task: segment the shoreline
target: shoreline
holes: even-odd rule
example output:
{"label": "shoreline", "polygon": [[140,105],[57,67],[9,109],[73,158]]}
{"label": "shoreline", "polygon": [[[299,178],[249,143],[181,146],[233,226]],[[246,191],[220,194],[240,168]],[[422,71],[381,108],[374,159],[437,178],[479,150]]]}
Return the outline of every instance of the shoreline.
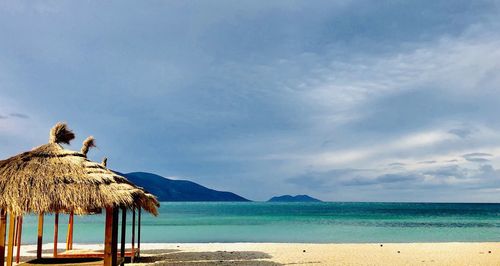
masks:
{"label": "shoreline", "polygon": [[[141,263],[135,263],[130,265],[144,265],[148,263],[158,262],[167,263],[162,265],[220,265],[235,265],[500,265],[500,242],[441,242],[439,243],[365,243],[361,244],[353,243],[220,243],[141,243]],[[103,244],[80,244],[74,243],[74,249],[98,250],[103,248]],[[21,256],[33,256],[36,245],[24,245],[21,250]],[[44,255],[50,256],[53,244],[47,243],[43,245]],[[64,249],[64,245],[60,242],[59,249]]]}

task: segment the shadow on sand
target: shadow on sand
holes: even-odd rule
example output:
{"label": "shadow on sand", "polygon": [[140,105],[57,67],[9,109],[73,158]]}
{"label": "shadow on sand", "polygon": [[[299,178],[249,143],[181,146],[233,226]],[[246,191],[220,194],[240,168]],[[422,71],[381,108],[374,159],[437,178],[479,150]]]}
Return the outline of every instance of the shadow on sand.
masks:
{"label": "shadow on sand", "polygon": [[266,253],[253,251],[232,251],[228,252],[224,251],[208,252],[178,252],[174,250],[167,250],[159,251],[150,250],[143,252],[142,256],[135,262],[158,265],[186,266],[191,265],[195,266],[208,265],[234,265],[267,266],[276,266],[281,264],[269,261],[272,257]]}
{"label": "shadow on sand", "polygon": [[[134,262],[148,265],[191,266],[231,265],[268,266],[276,266],[283,265],[269,260],[272,258],[268,253],[253,251],[227,251],[205,252],[185,252],[175,249],[158,249],[154,250],[145,250],[141,252],[141,257]],[[44,258],[37,260],[32,257],[22,257],[21,261],[29,261],[21,265],[51,265],[55,266],[82,265],[102,265],[102,259],[89,258],[85,259],[81,258],[66,258],[68,259],[59,258],[55,259],[51,258]],[[130,263],[129,258],[125,262]],[[50,250],[44,250],[45,253]]]}

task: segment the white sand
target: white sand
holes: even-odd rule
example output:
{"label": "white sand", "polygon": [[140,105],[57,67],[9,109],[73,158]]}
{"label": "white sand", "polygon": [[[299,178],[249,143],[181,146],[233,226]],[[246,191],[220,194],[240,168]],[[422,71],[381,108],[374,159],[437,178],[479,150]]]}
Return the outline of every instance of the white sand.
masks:
{"label": "white sand", "polygon": [[[172,249],[171,253],[176,255],[191,254],[190,261],[198,261],[195,255],[219,251],[236,252],[246,251],[267,253],[271,258],[255,258],[251,261],[270,261],[283,264],[304,265],[500,265],[500,242],[494,243],[401,243],[393,244],[384,242],[382,248],[379,243],[375,244],[305,244],[295,243],[291,244],[285,243],[208,243],[176,244],[172,243],[158,244],[141,244],[143,256],[147,256],[148,250],[163,249]],[[22,247],[22,256],[33,256],[36,247],[31,245]],[[79,245],[75,244],[73,249],[102,249],[104,245]],[[43,249],[52,249],[52,244],[45,244]],[[239,260],[237,257],[229,260]],[[63,244],[58,248],[64,248]]]}

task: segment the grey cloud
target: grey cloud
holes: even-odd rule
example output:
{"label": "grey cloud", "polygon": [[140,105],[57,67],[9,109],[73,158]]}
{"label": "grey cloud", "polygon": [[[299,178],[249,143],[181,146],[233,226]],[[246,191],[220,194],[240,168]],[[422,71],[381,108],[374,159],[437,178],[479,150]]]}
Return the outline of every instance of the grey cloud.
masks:
{"label": "grey cloud", "polygon": [[361,172],[368,171],[365,169],[355,169],[348,168],[344,169],[333,169],[325,172],[311,171],[305,173],[298,176],[286,179],[285,182],[295,185],[305,187],[312,190],[317,191],[329,191],[335,188],[336,184],[341,180],[350,179],[354,175]]}
{"label": "grey cloud", "polygon": [[437,162],[438,161],[433,160],[429,160],[427,161],[423,161],[417,162],[420,164],[433,164]]}
{"label": "grey cloud", "polygon": [[396,162],[388,164],[388,166],[401,167],[406,165],[405,163]]}
{"label": "grey cloud", "polygon": [[[378,185],[382,185],[382,186],[390,184],[399,183],[404,183],[407,185],[410,183],[422,181],[423,177],[417,174],[387,174],[372,178],[365,178],[359,177],[344,181],[340,184],[347,186],[355,186]],[[402,185],[404,184],[399,184]]]}
{"label": "grey cloud", "polygon": [[462,155],[465,157],[491,157],[494,155],[487,153],[483,153],[477,152],[479,153],[470,153]]}
{"label": "grey cloud", "polygon": [[468,161],[473,162],[488,162],[491,160],[484,158],[464,158]]}
{"label": "grey cloud", "polygon": [[494,173],[496,171],[492,165],[483,165],[479,167],[481,168],[480,169],[482,173],[486,174],[490,173]]}
{"label": "grey cloud", "polygon": [[452,134],[464,139],[467,138],[472,135],[473,131],[471,129],[463,128],[455,128],[457,129],[452,129],[447,132],[451,134]]}
{"label": "grey cloud", "polygon": [[29,117],[28,115],[21,113],[10,113],[9,116],[11,117],[24,119],[28,119]]}
{"label": "grey cloud", "polygon": [[418,174],[409,173],[393,174],[386,174],[371,178],[367,176],[370,172],[370,170],[362,169],[333,169],[333,170],[322,172],[311,172],[291,178],[287,179],[286,182],[295,185],[305,187],[314,191],[323,191],[321,192],[331,191],[339,188],[343,186],[349,187],[362,186],[379,185],[387,187],[403,186],[407,186],[411,183],[422,181],[423,177]]}
{"label": "grey cloud", "polygon": [[466,174],[463,170],[462,168],[457,165],[450,165],[452,166],[447,166],[441,167],[437,169],[426,171],[424,173],[425,175],[429,175],[439,177],[449,177],[451,176],[459,178],[463,178]]}
{"label": "grey cloud", "polygon": [[473,162],[477,162],[481,163],[482,162],[486,162],[490,161],[489,157],[493,157],[493,155],[488,153],[471,153],[467,154],[464,154],[462,157],[468,161]]}
{"label": "grey cloud", "polygon": [[2,115],[0,115],[0,119],[6,119],[9,117]]}
{"label": "grey cloud", "polygon": [[[287,183],[301,186],[313,191],[326,192],[342,189],[342,187],[375,187],[378,189],[422,189],[426,190],[439,189],[469,189],[495,187],[500,181],[500,175],[494,167],[490,165],[483,165],[477,168],[465,168],[455,164],[450,166],[440,167],[436,169],[422,172],[403,172],[379,175],[374,177],[369,177],[370,172],[365,170],[357,169],[336,169],[331,171],[321,172],[312,172],[299,176],[293,178],[287,179]],[[453,180],[462,180],[462,182],[455,183]],[[426,177],[432,177],[428,180]]]}
{"label": "grey cloud", "polygon": [[313,191],[328,191],[330,190],[330,186],[325,178],[321,178],[308,176],[299,176],[295,177],[286,179],[286,182],[302,188],[306,188]]}

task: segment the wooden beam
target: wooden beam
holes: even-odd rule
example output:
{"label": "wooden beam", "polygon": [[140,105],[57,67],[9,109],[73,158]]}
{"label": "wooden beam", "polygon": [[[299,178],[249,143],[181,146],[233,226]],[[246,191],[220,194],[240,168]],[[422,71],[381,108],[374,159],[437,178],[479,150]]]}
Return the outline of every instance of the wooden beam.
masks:
{"label": "wooden beam", "polygon": [[112,266],[112,247],[113,215],[113,208],[106,208],[105,229],[105,237],[104,246],[105,244],[104,253],[104,266]]}
{"label": "wooden beam", "polygon": [[73,235],[74,217],[74,213],[72,210],[69,215],[68,228],[67,233],[66,246],[66,250],[72,250],[73,239]]}
{"label": "wooden beam", "polygon": [[7,262],[6,266],[12,266],[13,262],[14,241],[15,231],[16,218],[15,216],[11,214],[10,217],[9,225],[8,242],[7,258]]}
{"label": "wooden beam", "polygon": [[21,216],[18,217],[17,230],[17,242],[16,240],[17,245],[16,258],[16,263],[18,264],[20,260],[20,252],[22,235],[22,231],[23,217]]}
{"label": "wooden beam", "polygon": [[138,230],[137,243],[137,247],[138,251],[137,256],[140,257],[140,252],[141,236],[141,209],[139,206],[138,211]]}
{"label": "wooden beam", "polygon": [[126,238],[125,240],[126,232],[126,219],[127,209],[123,207],[122,209],[121,226],[121,250],[120,254],[121,260],[120,265],[123,266],[125,262],[125,246]]}
{"label": "wooden beam", "polygon": [[59,213],[57,213],[55,214],[54,227],[54,244],[53,253],[53,257],[57,257],[58,237],[58,231],[59,217]]}
{"label": "wooden beam", "polygon": [[5,246],[6,234],[7,216],[6,212],[2,209],[1,211],[0,209],[0,265],[2,265],[3,266],[5,262]]}
{"label": "wooden beam", "polygon": [[43,227],[44,219],[44,215],[43,213],[38,215],[38,229],[37,248],[37,259],[41,259],[42,257],[42,253],[43,235]]}
{"label": "wooden beam", "polygon": [[119,208],[117,207],[115,207],[113,211],[113,222],[112,248],[112,265],[114,266],[118,265],[118,260],[117,262],[118,254],[118,249],[117,251],[118,245],[118,214]]}

